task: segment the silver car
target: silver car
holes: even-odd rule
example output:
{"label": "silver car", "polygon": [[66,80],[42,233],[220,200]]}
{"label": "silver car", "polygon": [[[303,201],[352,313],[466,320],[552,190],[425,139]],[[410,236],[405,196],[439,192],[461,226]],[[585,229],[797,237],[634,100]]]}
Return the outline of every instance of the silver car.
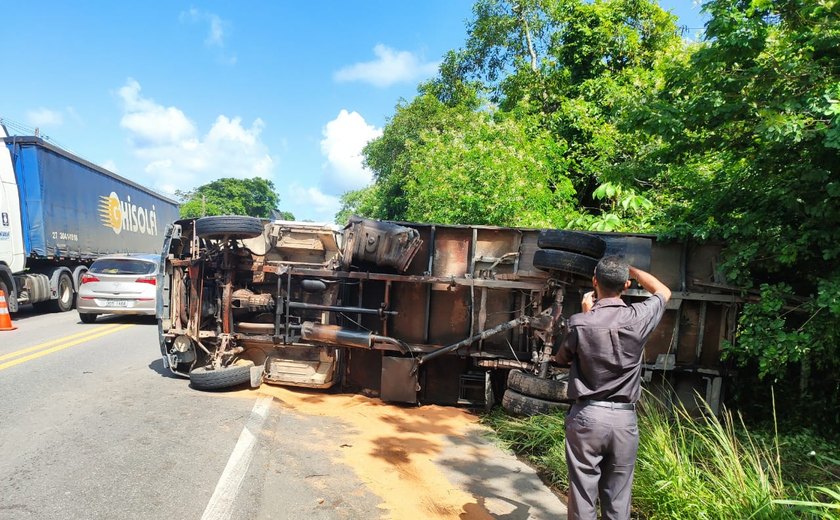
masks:
{"label": "silver car", "polygon": [[146,254],[132,254],[130,255],[110,255],[101,257],[95,261],[81,279],[77,300],[77,308],[81,321],[85,323],[93,323],[99,314],[119,314],[156,315],[156,282],[160,257],[156,255]]}

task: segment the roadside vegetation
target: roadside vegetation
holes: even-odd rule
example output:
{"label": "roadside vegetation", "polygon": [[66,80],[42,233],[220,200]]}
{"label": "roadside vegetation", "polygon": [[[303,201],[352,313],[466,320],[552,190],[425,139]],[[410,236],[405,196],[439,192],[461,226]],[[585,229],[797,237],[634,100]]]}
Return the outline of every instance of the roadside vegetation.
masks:
{"label": "roadside vegetation", "polygon": [[[726,411],[718,418],[711,414],[692,418],[682,406],[668,410],[647,394],[639,416],[640,443],[633,489],[633,508],[635,517],[646,519],[703,519],[744,518],[767,519],[812,518],[840,519],[840,447],[803,430],[795,434],[773,433],[750,433],[739,416]],[[539,470],[546,481],[565,494],[568,485],[564,446],[564,413],[523,418],[513,418],[498,410],[483,417],[483,422],[493,428],[502,444],[527,459]]]}

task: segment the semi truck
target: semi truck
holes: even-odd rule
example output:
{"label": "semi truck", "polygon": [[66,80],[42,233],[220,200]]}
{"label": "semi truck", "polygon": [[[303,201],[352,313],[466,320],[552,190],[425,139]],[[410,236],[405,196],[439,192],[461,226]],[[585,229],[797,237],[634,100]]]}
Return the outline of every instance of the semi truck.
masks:
{"label": "semi truck", "polygon": [[[202,391],[261,383],[361,392],[390,402],[488,406],[500,401],[509,412],[531,415],[569,406],[567,388],[568,370],[553,361],[569,315],[580,310],[581,296],[591,289],[596,260],[605,255],[618,255],[660,279],[673,290],[665,315],[647,343],[643,359],[643,377],[649,389],[666,401],[678,401],[698,411],[708,406],[717,413],[731,369],[719,359],[723,342],[733,340],[742,300],[736,291],[722,283],[717,269],[720,244],[659,240],[653,235],[578,232],[567,230],[390,222],[353,217],[345,227],[286,221],[263,221],[249,217],[223,216],[178,220],[166,232],[158,290],[160,347],[164,365]],[[631,302],[650,296],[641,287],[631,287],[623,297]]]}
{"label": "semi truck", "polygon": [[5,294],[9,309],[14,314],[22,304],[34,304],[37,309],[64,312],[72,309],[81,278],[92,261],[100,255],[114,253],[161,253],[165,227],[178,218],[178,206],[176,202],[81,158],[36,136],[10,136],[5,126],[0,124],[0,281],[0,288]]}

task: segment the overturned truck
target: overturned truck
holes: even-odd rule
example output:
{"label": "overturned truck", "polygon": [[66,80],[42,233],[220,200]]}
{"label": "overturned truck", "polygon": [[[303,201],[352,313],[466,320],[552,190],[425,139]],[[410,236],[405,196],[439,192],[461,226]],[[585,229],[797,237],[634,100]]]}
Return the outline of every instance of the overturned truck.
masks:
{"label": "overturned truck", "polygon": [[[511,413],[532,414],[568,407],[566,389],[567,370],[552,361],[569,315],[580,310],[580,295],[589,290],[596,260],[605,254],[618,254],[658,277],[674,291],[666,314],[645,348],[643,378],[656,394],[694,406],[698,395],[716,410],[721,400],[728,369],[719,362],[721,342],[733,339],[739,298],[715,277],[719,246],[657,241],[654,236],[584,233],[571,231],[385,222],[354,218],[345,227],[224,215],[176,221],[166,233],[159,284],[160,346],[165,366],[175,373],[188,378],[195,389],[210,390],[260,383],[360,392],[393,402],[489,406],[499,400]],[[644,290],[631,287],[624,298],[631,301],[649,296]]]}

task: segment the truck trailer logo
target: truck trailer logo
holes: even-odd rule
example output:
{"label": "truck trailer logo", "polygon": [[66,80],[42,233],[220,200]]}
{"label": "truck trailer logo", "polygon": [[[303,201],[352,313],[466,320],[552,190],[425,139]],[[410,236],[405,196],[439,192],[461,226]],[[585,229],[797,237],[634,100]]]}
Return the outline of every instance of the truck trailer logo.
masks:
{"label": "truck trailer logo", "polygon": [[111,192],[109,196],[100,196],[99,211],[103,225],[112,229],[117,235],[123,230],[158,236],[155,207],[153,204],[150,210],[131,203],[131,197],[127,196],[125,201],[121,201],[115,192]]}

